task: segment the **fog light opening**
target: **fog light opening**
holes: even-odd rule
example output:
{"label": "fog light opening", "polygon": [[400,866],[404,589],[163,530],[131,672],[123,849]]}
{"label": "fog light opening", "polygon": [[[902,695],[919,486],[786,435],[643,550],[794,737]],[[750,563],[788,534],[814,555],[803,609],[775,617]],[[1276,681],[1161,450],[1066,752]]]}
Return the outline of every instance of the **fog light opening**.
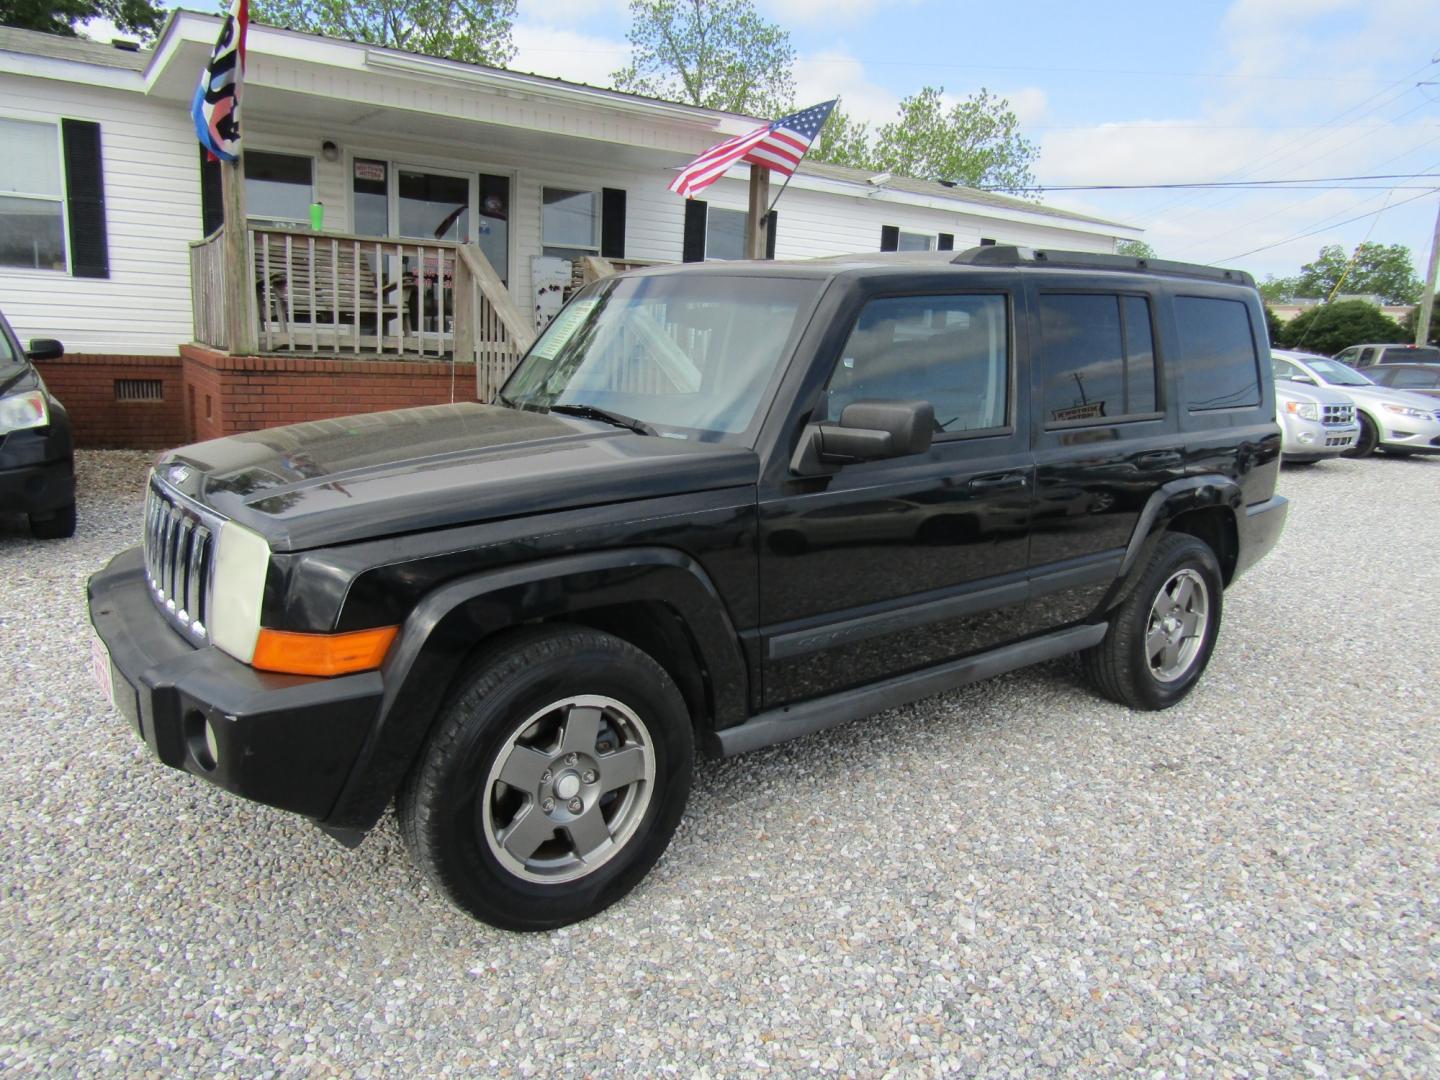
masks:
{"label": "fog light opening", "polygon": [[190,754],[195,763],[204,771],[211,772],[217,767],[219,755],[219,743],[217,734],[212,720],[197,710],[193,710],[186,714],[185,723],[186,740]]}

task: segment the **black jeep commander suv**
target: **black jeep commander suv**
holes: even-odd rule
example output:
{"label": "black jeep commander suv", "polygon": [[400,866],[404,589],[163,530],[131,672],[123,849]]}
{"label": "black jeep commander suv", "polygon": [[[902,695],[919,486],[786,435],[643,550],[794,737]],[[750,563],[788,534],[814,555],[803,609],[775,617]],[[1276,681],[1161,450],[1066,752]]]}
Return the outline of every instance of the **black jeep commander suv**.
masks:
{"label": "black jeep commander suv", "polygon": [[120,554],[88,583],[97,677],[159,759],[245,797],[307,815],[339,840],[356,844],[394,799],[408,847],[439,887],[471,914],[502,927],[537,930],[587,917],[622,897],[661,855],[686,805],[694,746],[724,756],[803,735],[1003,671],[1077,651],[1100,692],[1135,709],[1161,709],[1181,700],[1203,673],[1219,632],[1224,589],[1275,544],[1288,507],[1274,492],[1280,453],[1263,309],[1249,276],[1199,266],[990,246],[965,252],[660,268],[606,279],[580,292],[538,340],[493,403],[438,406],[278,428],[177,449],[153,468],[141,546]]}

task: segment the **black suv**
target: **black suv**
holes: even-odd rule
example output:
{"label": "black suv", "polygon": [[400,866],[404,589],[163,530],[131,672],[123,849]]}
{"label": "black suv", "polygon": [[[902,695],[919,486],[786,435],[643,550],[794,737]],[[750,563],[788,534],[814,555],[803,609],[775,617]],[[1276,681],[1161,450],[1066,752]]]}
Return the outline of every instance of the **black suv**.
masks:
{"label": "black suv", "polygon": [[1223,589],[1275,544],[1288,506],[1274,491],[1281,454],[1262,305],[1248,276],[1198,266],[990,246],[963,253],[659,268],[606,279],[580,293],[542,335],[493,403],[438,406],[284,427],[181,448],[155,465],[144,518],[145,546],[122,553],[88,583],[97,675],[159,759],[243,796],[307,815],[340,840],[356,844],[394,799],[407,845],[437,885],[468,912],[504,928],[551,928],[592,914],[624,895],[659,857],[683,813],[695,746],[725,756],[804,735],[974,680],[1077,651],[1101,693],[1138,709],[1162,709],[1182,699],[1204,670],[1219,631]]}

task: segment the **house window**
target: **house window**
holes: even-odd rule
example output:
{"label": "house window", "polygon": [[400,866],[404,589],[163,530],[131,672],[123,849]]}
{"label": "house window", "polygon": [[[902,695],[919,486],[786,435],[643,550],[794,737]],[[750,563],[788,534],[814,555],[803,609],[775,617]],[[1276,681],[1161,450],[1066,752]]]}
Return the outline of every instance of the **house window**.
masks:
{"label": "house window", "polygon": [[898,251],[929,251],[934,249],[935,239],[932,235],[909,232],[901,230],[898,235]]}
{"label": "house window", "polygon": [[544,256],[575,259],[588,255],[598,255],[600,246],[600,193],[593,191],[580,191],[545,187],[542,193],[542,242]]}
{"label": "house window", "polygon": [[299,225],[308,226],[310,221],[310,205],[314,200],[312,157],[260,151],[247,151],[244,155],[246,218],[257,223],[286,226]]}
{"label": "house window", "polygon": [[748,212],[710,206],[708,211],[705,258],[713,260],[738,260],[746,258],[745,243]]}
{"label": "house window", "polygon": [[0,118],[0,144],[6,151],[0,158],[0,265],[59,271],[67,270],[64,195],[61,170],[59,133],[57,125]]}
{"label": "house window", "polygon": [[357,235],[382,237],[389,235],[388,162],[378,160],[355,158],[352,165],[352,198],[353,230]]}

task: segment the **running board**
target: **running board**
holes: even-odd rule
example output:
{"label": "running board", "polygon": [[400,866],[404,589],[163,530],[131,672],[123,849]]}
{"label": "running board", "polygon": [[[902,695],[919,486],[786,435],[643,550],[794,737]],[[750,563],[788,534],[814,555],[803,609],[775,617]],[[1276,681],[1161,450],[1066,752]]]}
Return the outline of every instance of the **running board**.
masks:
{"label": "running board", "polygon": [[742,724],[710,734],[708,748],[718,756],[729,757],[804,736],[965,685],[1069,654],[1099,643],[1107,631],[1108,623],[1078,626],[872,684],[761,713]]}

